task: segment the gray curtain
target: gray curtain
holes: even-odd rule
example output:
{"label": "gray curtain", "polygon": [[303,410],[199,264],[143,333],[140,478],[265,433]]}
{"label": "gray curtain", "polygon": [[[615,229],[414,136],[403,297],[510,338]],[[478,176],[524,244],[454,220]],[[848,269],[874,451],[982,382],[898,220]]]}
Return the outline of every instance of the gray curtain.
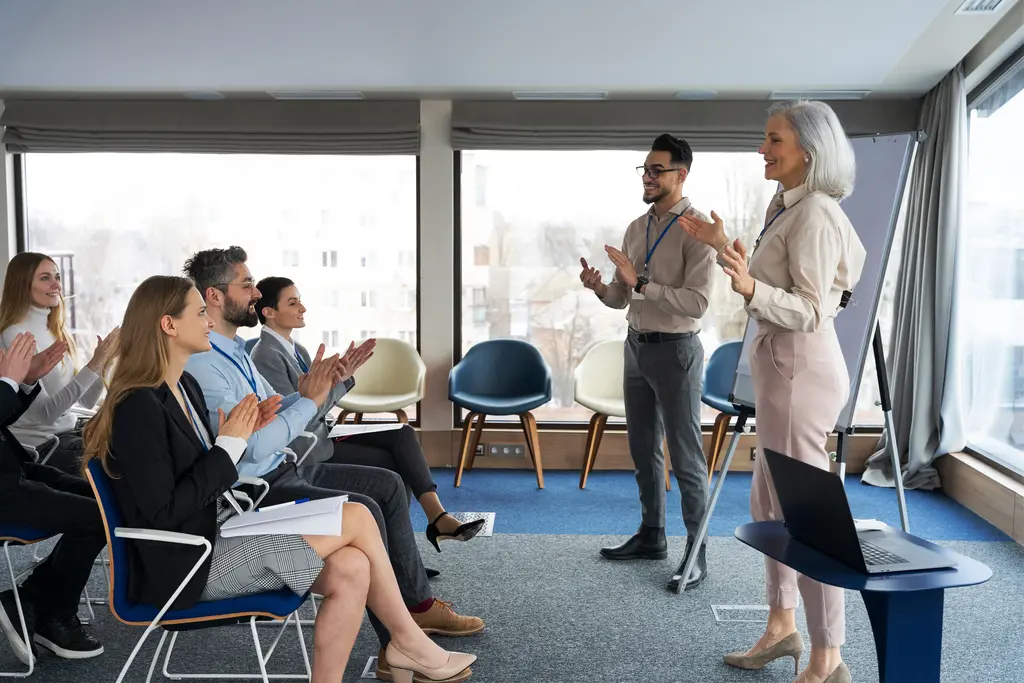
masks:
{"label": "gray curtain", "polygon": [[[958,238],[965,201],[964,188],[968,162],[968,119],[963,69],[959,64],[925,98],[920,127],[928,137],[918,146],[911,176],[903,242],[895,296],[894,322],[888,348],[887,364],[890,377],[896,441],[903,465],[901,474],[905,488],[932,489],[940,486],[939,475],[932,465],[939,456],[964,449],[966,442],[960,403],[960,373],[956,354],[957,260]],[[894,486],[890,446],[884,433],[875,452],[868,461],[862,482],[878,486]]]}
{"label": "gray curtain", "polygon": [[[737,100],[671,102],[661,101],[544,102],[506,101],[457,101],[453,103],[451,142],[456,150],[645,150],[659,133],[668,132],[686,139],[695,151],[753,151],[763,140],[764,121],[769,102]],[[922,100],[890,100],[836,101],[831,103],[849,135],[869,135],[904,132],[915,128],[921,113]]]}
{"label": "gray curtain", "polygon": [[303,101],[227,100],[210,102],[166,100],[8,100],[0,120],[7,152],[87,152],[291,154],[419,154],[419,103],[414,101]]}

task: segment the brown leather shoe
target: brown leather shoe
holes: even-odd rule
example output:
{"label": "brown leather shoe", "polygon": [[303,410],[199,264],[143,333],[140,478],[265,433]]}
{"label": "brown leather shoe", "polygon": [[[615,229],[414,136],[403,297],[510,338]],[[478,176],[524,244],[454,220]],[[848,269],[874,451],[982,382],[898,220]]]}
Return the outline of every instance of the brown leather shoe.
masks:
{"label": "brown leather shoe", "polygon": [[[387,662],[384,648],[380,648],[378,652],[377,661],[375,672],[377,679],[387,681],[393,681],[393,677],[391,669]],[[472,674],[471,668],[467,668],[462,672],[454,677],[445,679],[443,683],[460,683],[470,678]],[[431,679],[427,678],[418,673],[414,673],[413,679],[414,683],[439,683]]]}
{"label": "brown leather shoe", "polygon": [[449,636],[465,636],[477,633],[483,630],[485,626],[483,620],[478,617],[458,615],[451,607],[451,603],[435,598],[431,607],[425,612],[411,614],[414,620],[426,634],[435,634]]}

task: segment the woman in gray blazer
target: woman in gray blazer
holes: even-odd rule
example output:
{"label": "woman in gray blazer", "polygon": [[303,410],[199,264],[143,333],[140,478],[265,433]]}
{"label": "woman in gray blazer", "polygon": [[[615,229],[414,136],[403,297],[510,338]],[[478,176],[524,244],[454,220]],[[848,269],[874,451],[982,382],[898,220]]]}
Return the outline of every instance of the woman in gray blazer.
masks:
{"label": "woman in gray blazer", "polygon": [[[428,539],[440,553],[439,540],[467,541],[476,536],[486,523],[482,518],[463,524],[447,513],[436,492],[436,486],[414,430],[408,424],[399,429],[351,436],[335,441],[328,438],[329,430],[325,420],[327,412],[355,385],[352,375],[372,354],[375,341],[371,339],[356,347],[352,345],[345,355],[347,375],[343,381],[335,386],[329,399],[306,429],[317,436],[317,441],[307,457],[308,464],[324,462],[382,467],[397,472],[419,502],[430,522],[425,530]],[[261,296],[256,305],[256,312],[263,327],[259,340],[249,353],[259,371],[278,393],[288,395],[297,391],[299,381],[308,369],[311,358],[307,350],[292,338],[293,329],[305,327],[304,316],[305,310],[295,283],[284,277],[268,277],[256,284]],[[296,444],[295,452],[301,452],[308,445]]]}

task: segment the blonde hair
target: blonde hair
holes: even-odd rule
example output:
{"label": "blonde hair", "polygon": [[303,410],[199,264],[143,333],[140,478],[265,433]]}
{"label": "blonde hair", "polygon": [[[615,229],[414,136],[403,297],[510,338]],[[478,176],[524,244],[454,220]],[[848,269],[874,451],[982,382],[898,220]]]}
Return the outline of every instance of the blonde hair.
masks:
{"label": "blonde hair", "polygon": [[101,376],[107,376],[107,370],[113,368],[107,387],[107,398],[95,416],[89,420],[83,432],[84,448],[82,467],[84,473],[90,459],[97,458],[109,476],[114,476],[109,466],[109,461],[114,412],[118,404],[131,392],[140,388],[155,388],[163,383],[170,356],[169,342],[161,327],[162,316],[180,317],[187,305],[189,294],[195,288],[191,280],[176,276],[155,275],[148,278],[139,285],[130,298],[122,323],[118,346],[107,360]]}
{"label": "blonde hair", "polygon": [[[45,260],[57,267],[56,261],[44,254],[35,252],[21,252],[13,257],[7,267],[0,304],[0,334],[12,326],[23,322],[27,316],[32,303],[31,290],[37,269]],[[73,337],[67,330],[65,311],[65,304],[62,290],[57,306],[51,307],[47,317],[47,328],[54,338],[67,344],[67,352],[76,370],[76,348]]]}

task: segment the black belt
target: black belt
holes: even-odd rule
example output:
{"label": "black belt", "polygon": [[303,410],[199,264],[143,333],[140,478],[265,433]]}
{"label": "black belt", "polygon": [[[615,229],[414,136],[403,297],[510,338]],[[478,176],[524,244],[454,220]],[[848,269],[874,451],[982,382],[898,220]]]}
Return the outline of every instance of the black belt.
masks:
{"label": "black belt", "polygon": [[677,341],[694,335],[697,332],[675,333],[653,332],[642,333],[629,329],[629,336],[640,343],[661,343]]}

